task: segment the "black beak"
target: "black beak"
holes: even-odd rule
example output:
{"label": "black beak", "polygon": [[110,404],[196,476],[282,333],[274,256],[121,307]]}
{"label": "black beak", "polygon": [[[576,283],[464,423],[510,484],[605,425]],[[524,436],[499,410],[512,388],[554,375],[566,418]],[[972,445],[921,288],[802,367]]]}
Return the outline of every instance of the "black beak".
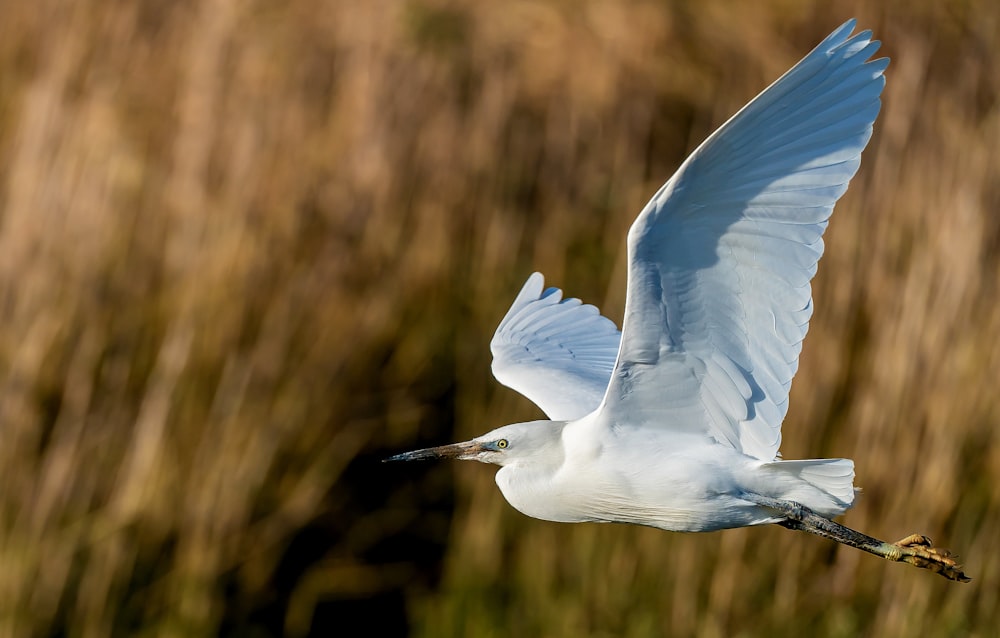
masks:
{"label": "black beak", "polygon": [[483,444],[475,440],[465,442],[429,448],[403,453],[387,458],[382,462],[408,461],[453,458],[469,458],[481,452],[486,450]]}

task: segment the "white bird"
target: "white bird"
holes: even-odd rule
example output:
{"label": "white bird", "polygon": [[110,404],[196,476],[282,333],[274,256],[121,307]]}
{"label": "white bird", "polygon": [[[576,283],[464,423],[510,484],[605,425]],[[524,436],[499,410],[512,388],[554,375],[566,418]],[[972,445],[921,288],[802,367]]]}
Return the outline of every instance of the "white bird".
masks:
{"label": "white bird", "polygon": [[857,170],[879,109],[888,58],[869,60],[880,46],[867,30],[852,36],[854,19],[829,34],[814,50],[707,138],[645,206],[628,233],[628,283],[622,333],[594,307],[562,297],[559,289],[544,290],[541,274],[531,275],[497,330],[491,345],[495,378],[531,399],[552,419],[504,426],[467,442],[398,454],[387,461],[452,457],[500,465],[495,480],[509,504],[528,516],[558,522],[625,522],[674,531],[696,532],[774,523],[822,536],[886,558],[928,568],[953,580],[968,581],[951,555],[918,534],[889,544],[830,521],[854,505],[854,463],[847,459],[781,460],[778,451],[789,392],[812,311],[811,282],[824,247],[822,236],[834,206]]}

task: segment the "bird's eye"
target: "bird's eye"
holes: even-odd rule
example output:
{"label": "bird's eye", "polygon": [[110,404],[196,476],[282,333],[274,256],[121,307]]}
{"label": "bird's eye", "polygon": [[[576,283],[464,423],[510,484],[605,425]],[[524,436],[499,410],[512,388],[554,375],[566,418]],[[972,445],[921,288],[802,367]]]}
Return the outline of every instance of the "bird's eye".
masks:
{"label": "bird's eye", "polygon": [[509,444],[507,440],[505,439],[501,439],[496,442],[496,447],[500,449],[505,449],[507,448]]}

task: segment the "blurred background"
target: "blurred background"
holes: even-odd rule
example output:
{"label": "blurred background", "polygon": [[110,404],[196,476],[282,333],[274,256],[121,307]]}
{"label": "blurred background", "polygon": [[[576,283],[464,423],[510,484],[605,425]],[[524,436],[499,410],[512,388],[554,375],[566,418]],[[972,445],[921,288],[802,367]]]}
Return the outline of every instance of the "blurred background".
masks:
{"label": "blurred background", "polygon": [[[1000,4],[989,0],[853,2],[475,0],[129,1],[0,1],[0,636],[201,636],[413,635],[418,636],[822,636],[993,635],[1000,623],[1000,69]],[[524,280],[533,270],[620,322],[624,299],[626,229],[645,202],[701,139],[852,15],[881,39],[891,63],[882,111],[859,173],[836,211],[814,290],[816,311],[793,391],[782,451],[787,458],[852,457],[864,493],[842,522],[889,541],[917,531],[960,553],[974,582],[964,586],[778,526],[689,536],[620,525],[563,525],[528,519],[508,506],[493,484],[493,469],[473,463],[381,465],[390,453],[468,438],[509,422],[540,417],[534,405],[491,380],[488,338]]]}

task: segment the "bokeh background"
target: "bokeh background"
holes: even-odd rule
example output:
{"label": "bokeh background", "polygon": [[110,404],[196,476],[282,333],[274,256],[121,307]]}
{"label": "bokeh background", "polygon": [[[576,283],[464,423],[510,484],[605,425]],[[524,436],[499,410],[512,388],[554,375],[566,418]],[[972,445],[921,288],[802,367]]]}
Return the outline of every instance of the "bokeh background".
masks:
{"label": "bokeh background", "polygon": [[[0,1],[0,636],[199,636],[415,635],[420,636],[824,636],[996,635],[1000,613],[1000,4],[989,0],[860,2],[348,0],[252,1]],[[962,554],[973,583],[962,585],[776,526],[688,536],[619,525],[562,525],[527,519],[505,504],[487,467],[471,463],[381,465],[389,453],[471,437],[505,423],[539,417],[537,408],[490,378],[488,339],[522,282],[534,270],[619,321],[624,303],[625,231],[644,202],[706,135],[851,15],[876,32],[891,59],[882,113],[858,174],[836,212],[814,288],[816,312],[793,390],[783,447],[786,458],[852,456],[864,493],[843,522],[889,541],[919,531]]]}

